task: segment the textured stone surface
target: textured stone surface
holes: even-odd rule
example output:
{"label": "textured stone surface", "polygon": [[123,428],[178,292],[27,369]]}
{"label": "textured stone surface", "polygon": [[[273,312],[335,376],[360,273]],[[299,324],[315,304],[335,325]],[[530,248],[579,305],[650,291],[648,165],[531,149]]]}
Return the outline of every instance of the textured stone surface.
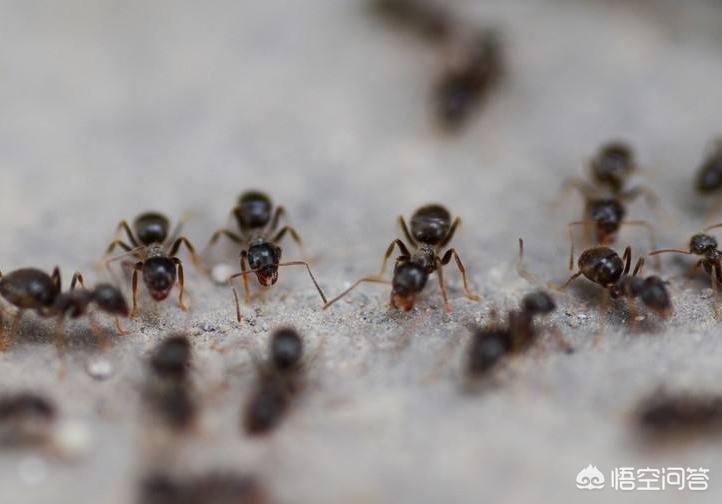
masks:
{"label": "textured stone surface", "polygon": [[[629,423],[637,399],[662,385],[679,390],[717,391],[722,377],[720,329],[711,316],[711,290],[701,281],[685,290],[674,281],[675,315],[665,324],[650,318],[638,334],[630,333],[624,309],[612,309],[603,344],[591,346],[598,327],[598,290],[580,285],[557,299],[561,308],[548,322],[561,328],[577,352],[562,354],[551,338],[504,366],[487,389],[473,395],[462,391],[461,362],[470,324],[486,321],[491,308],[508,309],[531,287],[514,272],[517,236],[527,238],[529,267],[542,278],[562,280],[566,274],[565,223],[579,216],[581,201],[571,196],[557,211],[550,208],[564,177],[584,171],[584,162],[605,139],[621,137],[634,144],[644,169],[641,176],[660,196],[668,216],[661,223],[659,243],[679,247],[702,225],[703,208],[691,190],[691,177],[711,137],[720,133],[722,14],[713,1],[607,2],[589,1],[457,2],[469,23],[500,25],[508,46],[511,74],[503,87],[461,135],[446,139],[432,129],[426,99],[440,59],[434,49],[369,20],[358,2],[323,1],[209,2],[70,2],[0,2],[0,166],[0,266],[5,272],[26,265],[62,267],[67,281],[75,268],[83,270],[91,283],[103,276],[93,270],[118,221],[150,208],[189,218],[185,231],[200,247],[224,221],[239,192],[247,188],[263,188],[282,204],[305,239],[323,287],[332,295],[361,275],[377,271],[385,247],[398,233],[395,217],[429,201],[440,201],[465,219],[454,243],[470,269],[473,287],[485,297],[480,305],[465,300],[457,272],[447,270],[454,313],[444,314],[433,277],[416,310],[406,314],[386,310],[387,288],[369,284],[325,313],[302,270],[283,270],[278,285],[243,309],[245,324],[235,324],[229,291],[188,268],[188,313],[169,302],[155,305],[144,291],[142,313],[102,356],[85,325],[70,326],[67,376],[60,382],[50,323],[28,317],[12,350],[0,357],[1,390],[30,388],[48,391],[67,418],[87,426],[92,439],[88,453],[69,464],[21,452],[0,453],[0,501],[11,503],[118,503],[131,501],[138,477],[156,462],[181,471],[230,466],[258,474],[281,502],[448,502],[633,501],[642,496],[605,491],[582,496],[573,484],[577,472],[591,462],[607,472],[614,466],[702,466],[711,468],[712,488],[697,501],[718,502],[722,464],[719,439],[659,450],[642,446]],[[326,341],[311,370],[309,391],[273,436],[256,441],[239,434],[239,409],[254,380],[247,353],[237,346],[221,354],[212,348],[250,342],[264,348],[271,329],[290,322],[303,332],[310,350]],[[177,329],[191,334],[196,352],[194,379],[205,400],[198,434],[169,449],[142,413],[143,359],[161,337]],[[101,359],[111,362],[112,372],[101,381],[87,373]],[[664,276],[679,274],[686,261],[665,258]],[[621,241],[644,248],[645,238],[627,230]],[[678,493],[654,493],[655,502],[677,502]],[[642,202],[632,206],[631,215],[652,218]],[[289,241],[284,258],[299,257]]]}

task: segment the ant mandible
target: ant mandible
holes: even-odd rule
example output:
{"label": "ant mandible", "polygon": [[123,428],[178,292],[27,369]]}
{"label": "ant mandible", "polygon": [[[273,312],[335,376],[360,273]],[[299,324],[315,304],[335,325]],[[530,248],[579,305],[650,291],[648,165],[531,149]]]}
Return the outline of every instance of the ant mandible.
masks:
{"label": "ant mandible", "polygon": [[597,243],[601,245],[607,245],[613,242],[622,226],[640,226],[646,228],[649,234],[651,248],[656,248],[656,240],[654,228],[649,222],[642,220],[626,220],[626,204],[637,198],[640,194],[644,195],[649,205],[657,208],[657,197],[648,189],[644,187],[627,188],[629,179],[637,168],[633,152],[629,146],[621,142],[611,142],[602,146],[590,163],[591,181],[587,182],[577,177],[573,177],[565,181],[561,191],[565,192],[573,188],[578,190],[585,199],[583,219],[567,224],[570,243],[569,270],[573,269],[574,246],[573,227],[584,226],[586,240],[593,230]]}
{"label": "ant mandible", "polygon": [[132,284],[133,297],[130,318],[134,318],[137,310],[138,286],[138,273],[142,272],[144,282],[153,299],[161,301],[167,298],[177,279],[179,284],[179,297],[178,302],[181,309],[186,311],[187,307],[183,302],[184,288],[184,273],[182,261],[176,255],[181,245],[185,245],[191,256],[193,262],[200,270],[200,262],[190,241],[185,236],[179,236],[181,223],[169,237],[170,222],[165,215],[155,212],[147,212],[140,215],[134,220],[133,231],[126,220],[121,221],[117,227],[117,231],[124,230],[130,243],[117,239],[110,243],[104,257],[110,256],[116,247],[120,247],[139,260],[133,265]]}
{"label": "ant mandible", "polygon": [[211,237],[207,251],[216,244],[220,237],[224,236],[243,247],[240,254],[241,272],[233,275],[228,279],[242,278],[246,303],[250,303],[250,290],[247,278],[248,274],[255,273],[259,283],[266,288],[277,283],[279,267],[292,266],[305,266],[324,304],[327,300],[308,263],[304,261],[281,262],[282,249],[278,244],[288,233],[301,249],[303,249],[302,239],[294,228],[287,225],[278,230],[280,218],[285,215],[285,207],[279,206],[274,209],[271,199],[263,193],[256,191],[247,191],[240,196],[237,205],[232,211],[240,232],[235,232],[225,228],[216,231]]}
{"label": "ant mandible", "polygon": [[722,227],[722,223],[718,223],[704,228],[702,233],[695,234],[691,237],[688,249],[660,249],[651,251],[648,255],[653,256],[664,253],[674,253],[688,255],[695,255],[701,257],[688,274],[692,274],[701,267],[710,278],[715,299],[714,314],[716,319],[720,319],[720,311],[719,288],[718,283],[722,283],[722,253],[718,248],[718,241],[706,232],[716,228]]}
{"label": "ant mandible", "polygon": [[414,250],[413,254],[403,241],[397,238],[388,246],[379,275],[362,278],[324,306],[324,310],[345,296],[362,282],[388,283],[382,278],[395,247],[399,248],[400,254],[396,259],[393,276],[390,306],[394,308],[402,308],[407,311],[413,308],[417,296],[424,288],[431,273],[437,272],[441,292],[447,312],[451,312],[444,280],[442,267],[448,264],[453,257],[462,275],[465,294],[471,300],[480,302],[480,297],[469,290],[466,270],[458,253],[454,248],[450,248],[442,256],[439,251],[451,241],[461,220],[458,216],[452,223],[450,214],[446,208],[436,203],[422,207],[415,211],[411,218],[411,231],[410,233],[403,216],[399,216],[399,223],[406,238]]}

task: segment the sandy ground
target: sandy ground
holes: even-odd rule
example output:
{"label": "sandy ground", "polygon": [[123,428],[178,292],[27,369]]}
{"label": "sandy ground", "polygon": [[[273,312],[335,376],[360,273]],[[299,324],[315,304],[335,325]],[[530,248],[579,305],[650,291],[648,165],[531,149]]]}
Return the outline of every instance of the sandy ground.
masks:
{"label": "sandy ground", "polygon": [[[644,181],[658,193],[667,216],[659,220],[661,245],[680,246],[702,225],[704,206],[691,190],[691,178],[709,142],[721,129],[719,110],[722,99],[722,10],[712,1],[619,2],[547,0],[454,3],[469,24],[500,26],[509,56],[509,77],[485,108],[457,137],[438,135],[426,106],[430,84],[441,63],[435,49],[370,20],[359,3],[334,0],[243,2],[65,1],[61,2],[0,1],[0,225],[2,270],[60,265],[67,279],[80,268],[92,282],[104,276],[94,269],[119,220],[151,208],[189,219],[184,232],[201,247],[225,220],[240,191],[261,187],[285,207],[307,244],[322,285],[330,295],[378,268],[385,246],[399,234],[394,219],[429,201],[441,201],[465,220],[455,241],[483,303],[467,301],[454,268],[447,270],[453,313],[444,314],[434,277],[412,313],[387,310],[388,288],[369,284],[326,312],[302,270],[284,269],[277,285],[244,308],[245,324],[235,323],[230,293],[188,267],[188,312],[181,312],[171,299],[158,305],[143,291],[141,314],[104,354],[84,324],[69,327],[68,374],[60,381],[51,324],[29,315],[12,350],[0,357],[1,390],[38,389],[56,399],[64,417],[82,425],[91,439],[86,453],[73,462],[59,462],[37,452],[0,452],[0,501],[4,503],[126,503],[134,500],[137,480],[156,464],[180,472],[230,467],[258,475],[278,502],[637,502],[718,502],[722,498],[720,440],[705,439],[662,449],[645,446],[629,422],[637,400],[662,385],[674,390],[719,391],[722,349],[706,283],[672,284],[676,312],[666,323],[649,316],[638,333],[629,332],[629,314],[620,306],[612,309],[604,342],[596,348],[598,290],[581,285],[556,298],[561,307],[547,324],[559,326],[576,351],[566,355],[549,339],[501,368],[484,391],[465,393],[461,368],[470,323],[485,323],[491,310],[511,308],[532,287],[514,272],[517,236],[527,238],[529,267],[546,280],[566,276],[565,223],[579,217],[581,201],[570,196],[557,211],[550,208],[565,177],[584,172],[585,161],[605,139],[625,138],[637,149]],[[242,342],[264,347],[274,326],[293,324],[303,333],[310,352],[326,340],[310,372],[308,391],[276,433],[259,441],[239,433],[239,410],[255,379]],[[195,349],[194,380],[205,404],[196,436],[160,441],[139,399],[148,350],[175,330],[191,335]],[[705,467],[711,470],[707,493],[583,491],[575,489],[576,473],[590,462],[608,474],[613,467]],[[86,370],[100,362],[112,365],[111,375],[99,381]],[[665,258],[663,276],[679,274],[686,262]],[[641,250],[645,237],[626,231],[620,240]],[[631,215],[652,218],[643,203],[633,204]],[[237,251],[228,245],[216,258],[233,261]],[[283,257],[299,258],[299,251],[288,241]]]}

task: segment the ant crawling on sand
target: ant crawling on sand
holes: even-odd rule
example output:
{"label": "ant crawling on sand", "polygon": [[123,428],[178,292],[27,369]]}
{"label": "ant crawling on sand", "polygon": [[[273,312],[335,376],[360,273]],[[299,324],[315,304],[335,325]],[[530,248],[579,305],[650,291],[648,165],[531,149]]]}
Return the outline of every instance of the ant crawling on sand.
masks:
{"label": "ant crawling on sand", "polygon": [[702,433],[719,433],[722,429],[722,397],[715,394],[694,395],[678,393],[674,394],[663,391],[657,391],[649,397],[642,400],[636,412],[636,422],[639,428],[651,437],[658,438],[698,435]]}
{"label": "ant crawling on sand", "polygon": [[633,152],[629,146],[620,142],[612,142],[602,146],[590,163],[591,181],[588,182],[577,177],[566,179],[562,189],[564,193],[571,189],[577,189],[585,199],[584,219],[568,223],[570,246],[569,269],[573,269],[574,246],[573,227],[583,225],[587,241],[593,230],[597,244],[607,245],[613,242],[622,226],[640,226],[646,228],[649,233],[651,248],[656,248],[656,240],[654,228],[649,222],[642,220],[626,220],[626,204],[636,199],[640,194],[644,195],[649,205],[653,208],[657,208],[657,197],[648,189],[641,186],[631,188],[627,187],[630,178],[637,168]]}
{"label": "ant crawling on sand", "polygon": [[450,13],[440,2],[428,0],[370,0],[370,6],[373,12],[384,20],[397,26],[408,30],[414,34],[434,42],[442,41],[448,38],[454,23]]}
{"label": "ant crawling on sand", "polygon": [[665,253],[674,253],[688,255],[695,255],[701,257],[688,274],[689,275],[697,271],[701,266],[710,279],[715,298],[714,312],[716,320],[720,318],[719,283],[722,283],[722,253],[718,248],[718,241],[706,232],[716,228],[722,227],[722,223],[718,223],[704,228],[702,233],[695,234],[691,237],[688,249],[660,249],[649,252],[649,255],[653,256]]}
{"label": "ant crawling on sand", "polygon": [[130,243],[117,239],[110,243],[106,251],[105,258],[109,257],[116,247],[120,247],[139,260],[133,265],[132,282],[133,302],[129,317],[134,319],[137,309],[138,285],[138,273],[142,272],[144,282],[153,299],[161,301],[167,298],[177,279],[179,284],[179,305],[182,310],[186,310],[187,306],[183,303],[184,287],[184,273],[182,261],[176,255],[181,245],[186,246],[196,267],[200,268],[200,262],[190,241],[185,236],[179,236],[181,224],[169,237],[170,222],[165,215],[155,212],[147,212],[138,216],[133,223],[133,231],[125,219],[117,225],[117,231],[124,230]]}
{"label": "ant crawling on sand", "polygon": [[436,272],[447,312],[451,312],[443,276],[443,266],[447,265],[453,257],[462,275],[465,294],[471,300],[479,302],[480,298],[469,290],[466,270],[457,251],[451,247],[441,256],[441,249],[450,243],[461,220],[458,216],[452,223],[450,214],[446,208],[436,203],[422,207],[415,211],[411,218],[411,233],[402,215],[398,219],[405,237],[414,249],[413,254],[401,239],[393,240],[386,251],[381,269],[378,275],[362,278],[325,305],[324,309],[342,298],[363,282],[389,283],[383,277],[388,261],[397,246],[401,254],[396,259],[393,276],[390,306],[394,308],[402,308],[407,311],[413,308],[417,296],[424,288],[431,273]]}
{"label": "ant crawling on sand", "polygon": [[[0,350],[6,351],[16,335],[23,314],[28,309],[36,311],[38,315],[48,318],[54,317],[58,319],[56,335],[58,348],[62,349],[64,341],[63,323],[67,317],[77,318],[88,313],[93,330],[98,337],[104,340],[95,326],[94,320],[88,310],[91,304],[108,314],[115,317],[116,326],[120,335],[125,334],[117,317],[128,316],[127,304],[121,292],[115,287],[109,284],[100,284],[89,290],[84,287],[82,274],[76,272],[73,276],[69,292],[61,292],[61,275],[57,266],[50,275],[38,269],[32,268],[22,268],[4,275],[0,274],[0,296],[19,309],[13,321],[9,337],[6,341],[3,334],[2,316],[0,313]],[[78,282],[82,288],[75,289]]]}
{"label": "ant crawling on sand", "polygon": [[233,275],[229,279],[242,277],[246,303],[250,302],[250,291],[247,278],[248,274],[255,273],[259,283],[265,287],[275,284],[278,278],[278,268],[288,266],[305,266],[324,304],[326,303],[326,297],[313,274],[309,265],[306,261],[281,262],[282,248],[277,244],[288,234],[302,248],[302,240],[294,228],[287,225],[278,230],[280,218],[285,215],[285,207],[279,206],[274,209],[270,198],[261,192],[248,191],[240,195],[237,206],[231,211],[236,220],[239,232],[235,232],[225,228],[218,230],[212,235],[207,250],[216,244],[220,237],[224,236],[243,247],[240,254],[241,272]]}

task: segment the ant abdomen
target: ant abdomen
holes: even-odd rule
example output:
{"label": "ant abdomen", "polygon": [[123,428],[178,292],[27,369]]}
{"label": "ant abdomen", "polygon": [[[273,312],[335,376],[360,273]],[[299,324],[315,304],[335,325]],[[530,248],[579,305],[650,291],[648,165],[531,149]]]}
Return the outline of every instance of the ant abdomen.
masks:
{"label": "ant abdomen", "polygon": [[137,238],[144,245],[149,245],[155,243],[161,243],[165,241],[168,235],[170,224],[168,218],[157,212],[147,212],[138,216],[134,222],[134,227]]}
{"label": "ant abdomen", "polygon": [[256,229],[265,227],[270,222],[273,206],[271,199],[264,193],[257,191],[246,191],[239,197],[236,216],[242,229]]}
{"label": "ant abdomen", "polygon": [[451,224],[451,216],[448,210],[443,206],[436,204],[432,204],[420,208],[412,215],[410,223],[411,227],[411,233],[414,239],[421,243],[432,245],[438,244],[448,235]]}

